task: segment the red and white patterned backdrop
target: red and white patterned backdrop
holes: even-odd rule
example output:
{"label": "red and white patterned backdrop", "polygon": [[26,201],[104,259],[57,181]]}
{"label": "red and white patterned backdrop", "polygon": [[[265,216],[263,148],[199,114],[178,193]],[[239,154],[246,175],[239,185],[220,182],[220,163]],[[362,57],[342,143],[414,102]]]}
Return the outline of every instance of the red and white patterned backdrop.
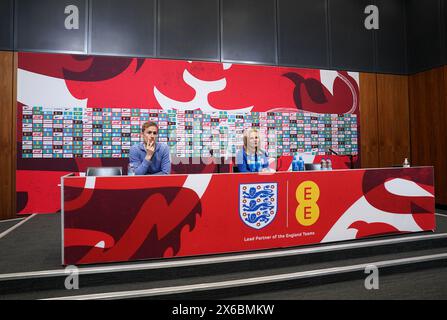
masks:
{"label": "red and white patterned backdrop", "polygon": [[[359,74],[350,72],[266,66],[242,65],[222,63],[134,58],[28,53],[19,53],[17,93],[18,117],[18,151],[22,149],[24,107],[49,109],[66,108],[88,110],[107,108],[151,109],[167,111],[174,109],[178,112],[199,109],[204,113],[225,112],[252,113],[274,112],[350,115],[359,120]],[[90,166],[126,165],[126,158],[65,158],[61,159],[47,158],[24,158],[20,151],[17,158],[17,207],[19,213],[51,213],[60,209],[60,176],[70,172],[81,172]],[[346,160],[333,158],[334,165],[347,166]],[[32,128],[34,140],[35,128],[41,129],[43,125],[34,123],[26,129]],[[214,169],[203,165],[203,172]]]}

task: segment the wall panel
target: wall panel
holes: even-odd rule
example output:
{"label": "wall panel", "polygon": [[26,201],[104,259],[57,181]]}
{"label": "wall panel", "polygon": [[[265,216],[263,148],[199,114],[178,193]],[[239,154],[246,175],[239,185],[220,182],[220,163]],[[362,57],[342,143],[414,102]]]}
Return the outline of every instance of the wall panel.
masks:
{"label": "wall panel", "polygon": [[104,54],[140,56],[155,56],[155,23],[156,19],[155,0],[130,0],[126,1],[118,0],[95,0],[91,2],[91,28],[90,33],[91,49],[91,53],[98,54]]}
{"label": "wall panel", "polygon": [[159,56],[170,58],[199,60],[208,60],[219,61],[220,57],[219,36],[220,38],[219,28],[220,24],[219,15],[219,0],[164,0],[159,2]]}
{"label": "wall panel", "polygon": [[430,165],[435,167],[435,182],[436,202],[447,206],[447,142],[447,104],[447,67],[442,67],[425,72],[413,75],[409,77],[410,93],[410,110],[412,155],[411,160],[413,165]]}
{"label": "wall panel", "polygon": [[14,0],[2,0],[0,3],[0,50],[13,50],[13,6]]}
{"label": "wall panel", "polygon": [[278,23],[279,45],[279,65],[310,66],[329,67],[328,58],[329,54],[328,47],[328,42],[327,9],[326,0],[316,0],[312,1],[302,0],[278,0]]}
{"label": "wall panel", "polygon": [[436,204],[447,205],[447,84],[447,67],[443,67],[410,76],[403,76],[360,73],[360,108],[361,112],[360,125],[360,141],[361,163],[362,167],[386,167],[402,164],[404,158],[408,157],[412,166],[434,166],[435,172],[435,182]]}
{"label": "wall panel", "polygon": [[377,62],[375,68],[375,72],[381,72],[401,74],[406,74],[407,70],[407,61],[406,57],[407,53],[406,25],[405,4],[406,0],[374,0],[380,11],[379,28],[376,32],[377,45]]}
{"label": "wall panel", "polygon": [[440,0],[408,0],[407,5],[407,18],[408,52],[408,67],[410,73],[415,73],[439,66],[441,63],[441,40],[444,41],[441,37],[441,25]]}
{"label": "wall panel", "polygon": [[15,142],[14,135],[14,122],[15,124],[14,112],[15,106],[13,96],[14,89],[13,85],[14,81],[14,53],[10,52],[0,52],[0,78],[0,183],[0,220],[11,218],[15,217],[15,204],[14,200],[15,188],[15,180],[14,161],[15,163],[14,146]]}
{"label": "wall panel", "polygon": [[379,120],[378,124],[379,130],[379,162],[381,167],[387,167],[395,165],[401,165],[406,157],[410,158],[409,110],[408,89],[408,76],[389,75],[377,74],[377,92],[378,114]]}
{"label": "wall panel", "polygon": [[374,71],[374,30],[367,30],[364,26],[364,21],[366,17],[364,13],[364,8],[372,3],[368,0],[328,0],[329,5],[330,33],[331,59],[331,68],[338,69],[346,69],[356,71]]}
{"label": "wall panel", "polygon": [[277,42],[276,37],[277,33],[276,26],[276,1],[272,0],[221,0],[222,52],[222,61],[234,61],[273,64],[277,64]]}
{"label": "wall panel", "polygon": [[[78,53],[87,53],[86,39],[87,29],[87,0],[15,0],[15,32],[16,36],[15,49],[26,51],[60,51]],[[73,8],[72,6],[76,6],[79,18],[78,29],[66,29],[66,22],[74,21],[69,17],[75,17],[77,13],[73,10],[67,10]]]}
{"label": "wall panel", "polygon": [[361,166],[364,168],[379,168],[379,150],[378,127],[377,91],[377,78],[376,74],[370,73],[360,73],[360,142]]}
{"label": "wall panel", "polygon": [[360,73],[360,129],[361,163],[362,167],[389,167],[395,165],[401,165],[405,157],[410,158],[410,134],[408,86],[408,76],[402,76],[378,74]]}

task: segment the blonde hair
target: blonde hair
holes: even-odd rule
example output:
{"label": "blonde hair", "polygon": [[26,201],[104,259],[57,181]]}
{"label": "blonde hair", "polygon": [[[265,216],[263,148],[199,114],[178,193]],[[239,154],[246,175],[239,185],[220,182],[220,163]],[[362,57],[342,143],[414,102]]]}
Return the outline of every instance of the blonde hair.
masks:
{"label": "blonde hair", "polygon": [[263,152],[261,148],[262,146],[262,142],[261,135],[259,129],[251,127],[252,128],[247,128],[243,133],[243,142],[244,148],[247,153],[248,149],[248,140],[252,132],[253,133],[257,133],[259,140],[258,154],[262,154]]}

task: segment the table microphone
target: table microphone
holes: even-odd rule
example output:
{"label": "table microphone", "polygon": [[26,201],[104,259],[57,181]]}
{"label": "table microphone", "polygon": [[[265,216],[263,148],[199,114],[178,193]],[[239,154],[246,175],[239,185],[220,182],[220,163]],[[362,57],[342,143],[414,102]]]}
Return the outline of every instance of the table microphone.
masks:
{"label": "table microphone", "polygon": [[338,156],[339,154],[332,149],[330,148],[327,150],[329,151],[333,154]]}

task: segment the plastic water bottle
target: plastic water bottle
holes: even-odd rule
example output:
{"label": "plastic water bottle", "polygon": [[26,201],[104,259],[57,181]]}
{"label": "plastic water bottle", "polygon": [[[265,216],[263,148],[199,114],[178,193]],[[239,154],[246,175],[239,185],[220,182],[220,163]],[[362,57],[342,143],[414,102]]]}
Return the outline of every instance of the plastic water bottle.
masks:
{"label": "plastic water bottle", "polygon": [[409,164],[408,158],[405,158],[403,163],[403,167],[405,168],[409,168],[410,166],[410,162]]}
{"label": "plastic water bottle", "polygon": [[304,159],[303,161],[302,156],[300,156],[298,162],[298,169],[299,171],[303,171],[305,170]]}
{"label": "plastic water bottle", "polygon": [[332,163],[330,158],[327,158],[326,162],[327,170],[332,170]]}
{"label": "plastic water bottle", "polygon": [[297,155],[295,155],[292,162],[292,171],[299,171],[299,160]]}
{"label": "plastic water bottle", "polygon": [[135,175],[135,171],[134,166],[132,163],[129,163],[128,168],[128,176],[133,176]]}
{"label": "plastic water bottle", "polygon": [[323,158],[322,157],[320,164],[320,170],[327,170],[327,163],[325,159]]}

